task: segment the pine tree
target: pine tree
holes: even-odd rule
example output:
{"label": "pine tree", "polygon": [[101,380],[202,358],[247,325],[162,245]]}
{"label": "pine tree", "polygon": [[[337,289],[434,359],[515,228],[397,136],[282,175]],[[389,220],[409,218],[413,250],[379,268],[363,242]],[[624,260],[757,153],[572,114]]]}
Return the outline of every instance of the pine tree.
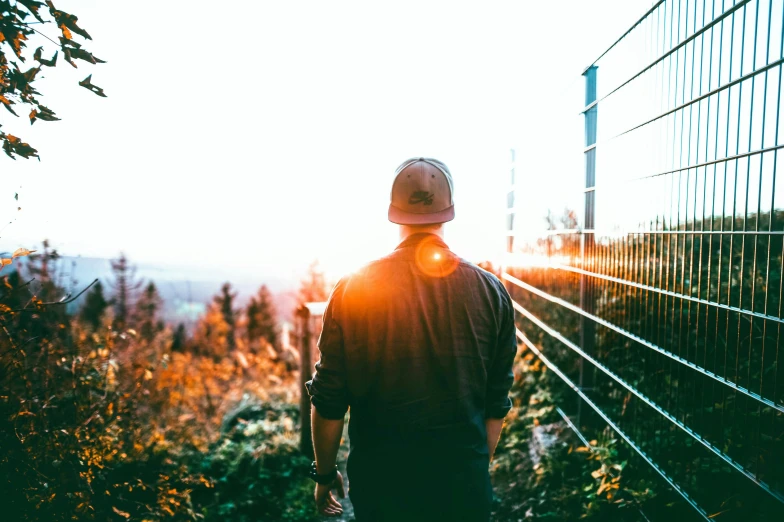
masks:
{"label": "pine tree", "polygon": [[[298,294],[298,305],[295,310],[295,314],[299,314],[302,306],[307,303],[328,301],[329,295],[329,290],[324,273],[319,266],[318,260],[314,260],[310,265],[306,277],[301,282]],[[290,337],[291,342],[294,346],[298,346],[302,340],[296,332],[291,332]]]}
{"label": "pine tree", "polygon": [[110,303],[105,299],[102,282],[98,281],[93,286],[86,295],[84,303],[80,311],[80,317],[83,322],[89,325],[95,330],[99,328],[104,314]]}
{"label": "pine tree", "polygon": [[187,340],[187,337],[184,323],[179,323],[173,335],[172,340],[170,347],[170,351],[184,351]]}
{"label": "pine tree", "polygon": [[121,253],[117,259],[111,261],[111,266],[114,276],[113,288],[114,294],[112,301],[115,310],[114,329],[122,330],[128,326],[128,322],[136,293],[141,286],[142,282],[135,279],[135,267],[130,265],[125,254]]}
{"label": "pine tree", "polygon": [[25,266],[28,276],[35,279],[35,284],[37,297],[43,301],[50,301],[59,299],[64,292],[56,283],[56,263],[60,256],[56,249],[51,249],[48,240],[44,240],[40,252],[30,255]]}
{"label": "pine tree", "polygon": [[163,329],[163,324],[159,319],[158,315],[162,306],[162,300],[159,295],[155,283],[151,282],[146,286],[136,304],[134,316],[136,326],[142,339],[148,341],[152,341],[156,334]]}
{"label": "pine tree", "polygon": [[221,293],[214,297],[214,302],[220,312],[227,327],[226,337],[227,347],[229,351],[233,350],[236,346],[236,319],[237,313],[234,308],[234,301],[237,295],[236,293],[232,292],[232,288],[230,282],[225,282],[221,289]]}
{"label": "pine tree", "polygon": [[194,346],[196,351],[201,354],[210,356],[216,359],[216,360],[229,355],[229,333],[231,329],[225,320],[217,296],[214,302],[210,303],[204,315],[200,317],[196,325],[193,337]]}
{"label": "pine tree", "polygon": [[309,267],[306,278],[302,280],[299,292],[299,300],[300,304],[311,302],[323,302],[327,300],[329,296],[329,291],[323,271],[320,270],[318,261],[314,260]]}
{"label": "pine tree", "polygon": [[[27,309],[41,307],[46,303],[57,303],[67,296],[66,290],[58,285],[58,261],[60,256],[57,250],[51,248],[48,240],[44,240],[41,249],[27,258],[24,264],[20,263],[20,275],[25,281],[19,281],[19,297],[24,299],[19,307]],[[57,338],[64,340],[68,339],[70,330],[60,327],[68,321],[68,315],[66,306],[54,306],[47,306],[43,309],[39,308],[40,312],[35,314],[22,314],[18,325],[20,329],[27,331],[31,337],[40,340]]]}
{"label": "pine tree", "polygon": [[246,310],[247,321],[246,332],[248,341],[251,346],[261,339],[263,339],[277,349],[278,343],[278,333],[277,328],[278,324],[277,311],[274,304],[271,293],[266,285],[262,285],[257,295],[251,298]]}

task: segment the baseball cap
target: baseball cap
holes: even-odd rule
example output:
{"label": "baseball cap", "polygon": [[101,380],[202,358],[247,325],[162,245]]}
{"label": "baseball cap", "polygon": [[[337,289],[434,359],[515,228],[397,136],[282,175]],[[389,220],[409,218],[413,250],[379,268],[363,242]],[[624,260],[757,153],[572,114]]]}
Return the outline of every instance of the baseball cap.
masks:
{"label": "baseball cap", "polygon": [[444,223],[454,219],[453,184],[452,175],[445,164],[435,159],[419,157],[406,160],[396,169],[391,194],[391,200],[388,212],[388,220],[394,223],[404,225],[416,225]]}

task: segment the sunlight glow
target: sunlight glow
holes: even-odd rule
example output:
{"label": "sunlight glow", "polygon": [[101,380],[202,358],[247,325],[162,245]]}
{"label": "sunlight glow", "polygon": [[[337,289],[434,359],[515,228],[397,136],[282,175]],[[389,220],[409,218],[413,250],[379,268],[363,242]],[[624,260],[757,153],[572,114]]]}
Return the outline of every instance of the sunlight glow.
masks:
{"label": "sunlight glow", "polygon": [[553,255],[549,256],[545,254],[533,253],[524,253],[519,252],[507,254],[505,258],[505,265],[509,267],[518,268],[547,268],[556,267],[562,265],[571,265],[573,260],[570,256],[562,255]]}

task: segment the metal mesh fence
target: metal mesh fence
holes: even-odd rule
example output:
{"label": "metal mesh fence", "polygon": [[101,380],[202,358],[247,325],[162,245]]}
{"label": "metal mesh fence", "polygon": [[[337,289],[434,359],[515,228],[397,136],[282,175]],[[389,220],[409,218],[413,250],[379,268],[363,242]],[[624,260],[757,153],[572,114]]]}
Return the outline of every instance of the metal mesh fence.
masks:
{"label": "metal mesh fence", "polygon": [[591,433],[608,425],[686,501],[696,518],[782,520],[784,516],[784,380],[780,360],[784,351],[784,189],[776,168],[784,159],[784,111],[782,107],[782,69],[784,62],[784,0],[665,0],[655,2],[639,21],[586,70],[585,142],[585,188],[585,207],[552,219],[535,240],[520,241],[520,219],[515,223],[514,187],[508,196],[510,261],[503,271],[518,312],[519,338],[578,394],[573,419],[580,429]]}

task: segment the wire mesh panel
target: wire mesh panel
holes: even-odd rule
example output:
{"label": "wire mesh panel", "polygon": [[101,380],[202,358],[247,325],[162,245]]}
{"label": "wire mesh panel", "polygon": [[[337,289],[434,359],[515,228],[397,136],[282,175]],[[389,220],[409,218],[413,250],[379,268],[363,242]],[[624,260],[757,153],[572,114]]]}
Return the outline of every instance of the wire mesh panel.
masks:
{"label": "wire mesh panel", "polygon": [[[776,173],[784,158],[784,111],[782,107],[782,69],[784,62],[784,0],[660,0],[586,71],[585,142],[586,187],[584,207],[552,218],[536,240],[514,241],[514,252],[504,273],[517,308],[520,339],[578,393],[579,427],[589,431],[609,425],[671,486],[696,518],[784,520],[784,379],[780,360],[784,353],[784,179]],[[519,236],[520,222],[510,236]]]}

